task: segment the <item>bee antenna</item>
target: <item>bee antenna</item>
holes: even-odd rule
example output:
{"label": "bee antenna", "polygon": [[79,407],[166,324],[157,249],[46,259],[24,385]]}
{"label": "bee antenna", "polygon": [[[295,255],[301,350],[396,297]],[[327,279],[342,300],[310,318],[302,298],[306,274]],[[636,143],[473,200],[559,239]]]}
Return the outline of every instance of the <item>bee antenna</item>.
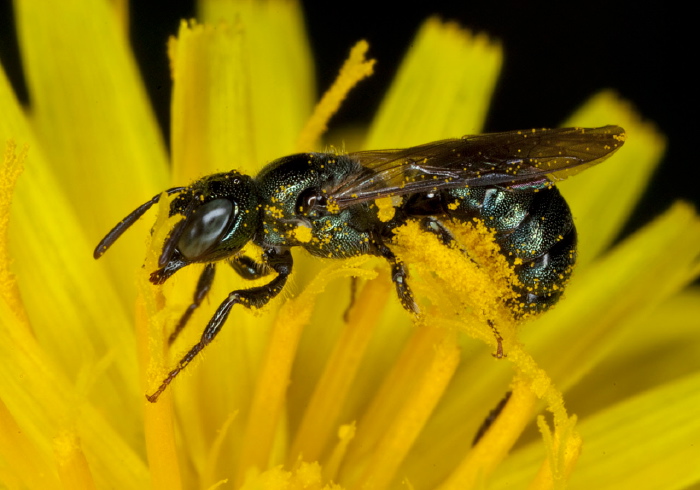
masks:
{"label": "bee antenna", "polygon": [[[96,259],[100,258],[123,233],[132,225],[154,204],[158,202],[162,193],[159,193],[150,200],[140,206],[121,221],[102,239],[94,250],[93,257]],[[169,195],[182,191],[185,187],[176,187],[165,191]]]}

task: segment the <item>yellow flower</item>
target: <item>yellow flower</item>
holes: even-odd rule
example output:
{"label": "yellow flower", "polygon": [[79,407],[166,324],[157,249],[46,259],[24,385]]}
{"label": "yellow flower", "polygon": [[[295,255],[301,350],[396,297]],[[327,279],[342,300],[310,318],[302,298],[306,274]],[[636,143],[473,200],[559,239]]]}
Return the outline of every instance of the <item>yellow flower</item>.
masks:
{"label": "yellow flower", "polygon": [[[235,308],[218,339],[151,405],[145,398],[198,336],[222,297],[245,282],[221,270],[210,296],[169,352],[164,339],[190,300],[199,270],[183,270],[160,290],[146,282],[151,266],[138,270],[146,255],[150,261],[167,226],[159,211],[152,247],[143,247],[153,218],[139,221],[96,263],[91,251],[104,233],[129,210],[164,189],[216,171],[234,168],[252,174],[272,159],[311,147],[323,149],[317,138],[346,91],[372,69],[359,43],[335,86],[315,111],[310,57],[297,4],[290,2],[202,2],[200,23],[184,23],[169,47],[174,81],[171,168],[128,47],[118,1],[16,2],[17,24],[31,102],[29,110],[18,104],[3,74],[0,80],[0,141],[4,147],[0,202],[0,482],[6,488],[417,488],[602,488],[681,488],[700,482],[700,419],[695,415],[700,398],[700,302],[697,288],[685,288],[699,273],[700,221],[691,208],[680,202],[623,242],[609,248],[663,151],[664,139],[608,91],[588,100],[565,125],[619,124],[629,132],[626,144],[611,160],[560,185],[574,213],[580,238],[580,263],[562,302],[542,317],[503,333],[506,359],[494,360],[495,337],[487,326],[450,317],[443,305],[476,299],[450,294],[451,277],[425,264],[409,262],[424,314],[416,325],[395,299],[385,265],[375,260],[320,261],[295,251],[295,275],[283,294],[260,312]],[[430,19],[422,28],[364,141],[365,148],[402,147],[480,130],[501,62],[500,47],[484,36],[474,36],[453,25]],[[513,393],[477,445],[470,445],[482,422],[508,390]],[[359,277],[357,295],[351,302],[349,277]],[[417,250],[401,243],[407,261]],[[436,250],[436,260],[446,259],[450,251]]]}

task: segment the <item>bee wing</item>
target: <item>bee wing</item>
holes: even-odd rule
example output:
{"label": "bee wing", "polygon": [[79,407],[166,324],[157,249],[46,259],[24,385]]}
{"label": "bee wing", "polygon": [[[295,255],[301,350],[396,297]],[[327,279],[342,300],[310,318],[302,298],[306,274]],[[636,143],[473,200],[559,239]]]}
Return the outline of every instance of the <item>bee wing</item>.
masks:
{"label": "bee wing", "polygon": [[403,195],[455,187],[500,185],[506,187],[546,180],[553,181],[562,180],[606,159],[624,143],[625,131],[619,126],[606,126],[599,128],[565,128],[515,131],[479,135],[438,141],[406,149],[392,150],[364,151],[350,153],[348,157],[360,163],[364,169],[327,193],[342,208],[361,202],[389,196]]}

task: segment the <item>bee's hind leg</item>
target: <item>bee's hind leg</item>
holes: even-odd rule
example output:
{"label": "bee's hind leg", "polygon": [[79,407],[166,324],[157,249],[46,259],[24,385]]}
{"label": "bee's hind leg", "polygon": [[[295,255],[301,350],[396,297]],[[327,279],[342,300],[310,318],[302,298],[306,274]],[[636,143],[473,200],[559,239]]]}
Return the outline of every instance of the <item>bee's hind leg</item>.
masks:
{"label": "bee's hind leg", "polygon": [[[427,217],[420,220],[421,229],[434,235],[446,246],[452,246],[457,243],[451,232],[445,228],[443,224],[437,219],[431,217]],[[503,339],[498,329],[493,321],[488,318],[487,322],[493,333],[497,343],[496,352],[492,355],[498,359],[506,357],[502,346]],[[460,249],[465,256],[468,257],[471,262],[478,266],[474,260],[469,256],[468,252],[460,247]]]}
{"label": "bee's hind leg", "polygon": [[421,229],[434,235],[446,246],[450,246],[457,241],[456,240],[450,231],[445,228],[441,221],[431,217],[427,217],[420,220]]}

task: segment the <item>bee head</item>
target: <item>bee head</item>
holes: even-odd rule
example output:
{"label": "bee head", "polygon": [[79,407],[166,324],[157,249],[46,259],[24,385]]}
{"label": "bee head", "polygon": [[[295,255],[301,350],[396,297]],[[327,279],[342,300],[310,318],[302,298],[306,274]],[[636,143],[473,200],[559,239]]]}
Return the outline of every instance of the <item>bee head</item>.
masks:
{"label": "bee head", "polygon": [[164,243],[158,264],[160,268],[151,274],[151,283],[161,284],[179,269],[191,263],[217,261],[237,253],[255,234],[258,215],[258,198],[252,179],[233,170],[232,172],[210,175],[181,190],[171,203],[169,216],[185,216],[173,228]]}

